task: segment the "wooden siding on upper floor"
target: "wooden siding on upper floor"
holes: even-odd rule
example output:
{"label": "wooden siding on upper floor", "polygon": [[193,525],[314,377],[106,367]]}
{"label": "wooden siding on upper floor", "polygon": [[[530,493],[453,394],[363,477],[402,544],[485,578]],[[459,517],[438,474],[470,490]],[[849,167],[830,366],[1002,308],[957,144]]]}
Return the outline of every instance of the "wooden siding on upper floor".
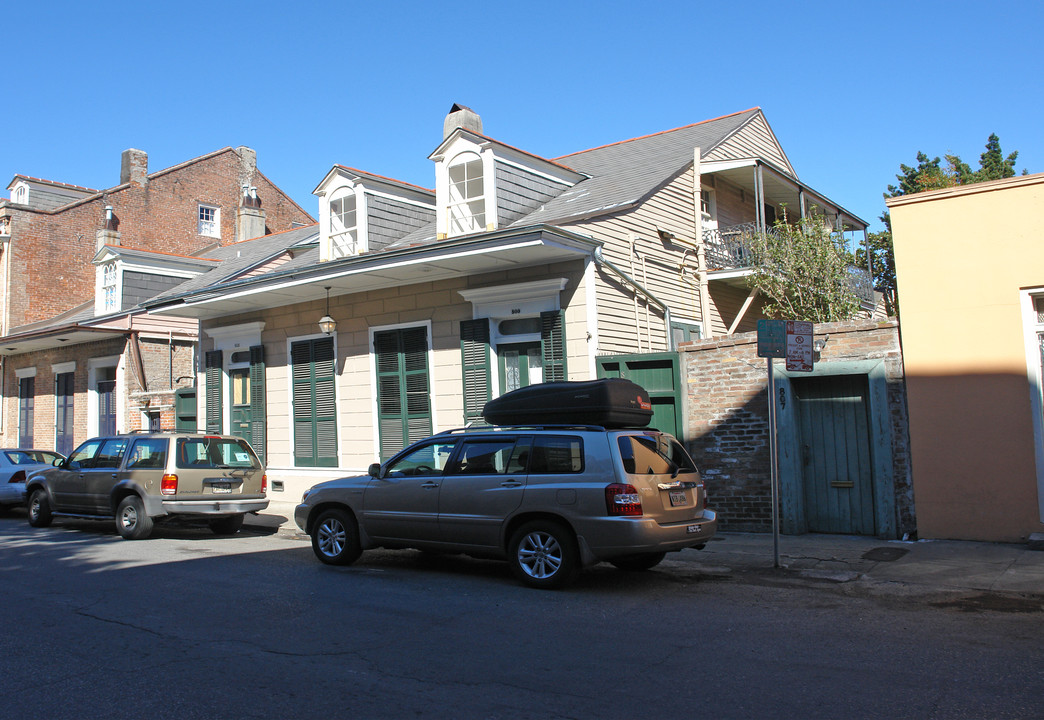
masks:
{"label": "wooden siding on upper floor", "polygon": [[757,115],[740,130],[717,147],[702,160],[707,161],[728,160],[758,157],[763,158],[795,175],[794,171],[763,116]]}
{"label": "wooden siding on upper floor", "polygon": [[555,182],[545,177],[502,162],[496,162],[497,212],[498,227],[503,227],[534,210],[542,203],[562,193],[568,186],[562,183]]}
{"label": "wooden siding on upper floor", "polygon": [[[695,273],[696,259],[694,246],[696,235],[693,172],[691,165],[685,172],[667,183],[635,209],[570,225],[569,229],[595,237],[604,243],[604,257],[644,287],[657,299],[670,308],[673,320],[691,323],[698,322],[701,317]],[[651,303],[607,268],[598,268],[597,292],[599,344],[597,355],[665,351],[669,346],[663,311]],[[662,242],[656,229],[672,233],[678,241]]]}
{"label": "wooden siding on upper floor", "polygon": [[292,259],[292,255],[288,252],[284,252],[251,270],[236,277],[241,278],[247,278],[267,273],[276,269],[287,262]]}
{"label": "wooden siding on upper floor", "polygon": [[435,208],[428,210],[413,204],[398,202],[385,197],[369,194],[366,198],[367,220],[367,244],[370,251],[379,250],[424,225],[435,220]]}

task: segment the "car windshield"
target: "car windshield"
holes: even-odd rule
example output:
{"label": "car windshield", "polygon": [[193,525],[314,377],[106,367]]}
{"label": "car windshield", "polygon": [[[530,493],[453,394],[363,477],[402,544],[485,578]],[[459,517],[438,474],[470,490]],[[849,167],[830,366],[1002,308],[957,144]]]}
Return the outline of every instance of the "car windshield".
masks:
{"label": "car windshield", "polygon": [[197,468],[231,468],[260,469],[260,463],[247,442],[239,438],[227,438],[212,436],[200,436],[188,438],[179,438],[177,442],[177,467],[186,469]]}

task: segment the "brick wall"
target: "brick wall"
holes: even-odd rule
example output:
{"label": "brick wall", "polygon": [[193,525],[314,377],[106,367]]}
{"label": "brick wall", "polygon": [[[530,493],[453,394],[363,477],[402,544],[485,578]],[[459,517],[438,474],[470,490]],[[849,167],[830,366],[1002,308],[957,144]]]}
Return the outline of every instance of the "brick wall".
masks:
{"label": "brick wall", "polygon": [[[257,187],[266,215],[266,228],[273,232],[291,229],[295,223],[311,224],[313,219],[284,195],[258,170],[246,174],[239,152],[230,148],[152,175],[144,186],[134,183],[118,186],[59,212],[32,211],[9,205],[5,213],[11,217],[10,267],[7,282],[11,293],[7,331],[29,323],[48,319],[94,298],[95,268],[91,263],[96,251],[96,231],[105,226],[105,205],[111,205],[119,222],[120,244],[132,248],[188,255],[215,243],[226,244],[236,241],[236,219],[244,178]],[[198,203],[220,207],[220,240],[200,235],[198,231]]]}
{"label": "brick wall", "polygon": [[[711,505],[719,512],[722,528],[746,531],[771,531],[771,487],[766,359],[757,356],[757,336],[756,332],[683,344],[680,349],[682,374],[686,382],[689,448],[703,472]],[[905,389],[897,322],[854,321],[815,325],[815,336],[830,336],[817,365],[879,359],[885,364],[892,443],[891,460],[899,535],[916,532],[910,469]]]}
{"label": "brick wall", "polygon": [[174,429],[173,391],[171,387],[171,363],[173,359],[174,389],[193,385],[194,363],[193,344],[186,341],[174,339],[172,355],[170,340],[160,338],[140,338],[139,343],[145,374],[145,391],[139,381],[139,371],[124,335],[105,340],[22,354],[4,359],[4,381],[5,395],[2,420],[2,444],[7,447],[16,447],[18,443],[18,411],[19,403],[17,370],[25,368],[35,368],[34,429],[34,445],[40,449],[54,449],[55,427],[55,375],[53,365],[75,361],[74,382],[74,446],[88,438],[88,396],[89,358],[121,356],[124,404],[117,422],[121,430],[147,429],[147,422],[142,417],[142,412],[158,412],[164,428]]}

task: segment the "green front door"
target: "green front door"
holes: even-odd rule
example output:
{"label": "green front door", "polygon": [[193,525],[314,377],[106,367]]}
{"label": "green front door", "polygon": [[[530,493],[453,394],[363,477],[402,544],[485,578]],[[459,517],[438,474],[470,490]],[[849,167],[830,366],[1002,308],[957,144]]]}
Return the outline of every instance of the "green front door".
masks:
{"label": "green front door", "polygon": [[250,368],[238,368],[229,370],[231,390],[230,388],[231,406],[231,433],[252,443],[252,412],[250,374]]}
{"label": "green front door", "polygon": [[868,406],[868,383],[865,375],[839,375],[835,376],[790,379],[797,402],[800,442],[798,461],[801,465],[805,516],[808,532],[869,535],[875,535],[875,501]]}

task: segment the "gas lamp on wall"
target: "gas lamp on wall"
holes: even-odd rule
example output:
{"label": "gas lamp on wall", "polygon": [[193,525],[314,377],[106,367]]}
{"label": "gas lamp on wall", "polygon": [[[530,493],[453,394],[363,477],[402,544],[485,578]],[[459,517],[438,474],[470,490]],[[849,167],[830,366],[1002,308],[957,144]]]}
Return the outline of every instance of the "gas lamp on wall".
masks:
{"label": "gas lamp on wall", "polygon": [[336,321],[332,319],[329,313],[329,292],[332,286],[325,286],[326,294],[326,313],[318,322],[321,331],[326,335],[332,335],[336,329]]}

